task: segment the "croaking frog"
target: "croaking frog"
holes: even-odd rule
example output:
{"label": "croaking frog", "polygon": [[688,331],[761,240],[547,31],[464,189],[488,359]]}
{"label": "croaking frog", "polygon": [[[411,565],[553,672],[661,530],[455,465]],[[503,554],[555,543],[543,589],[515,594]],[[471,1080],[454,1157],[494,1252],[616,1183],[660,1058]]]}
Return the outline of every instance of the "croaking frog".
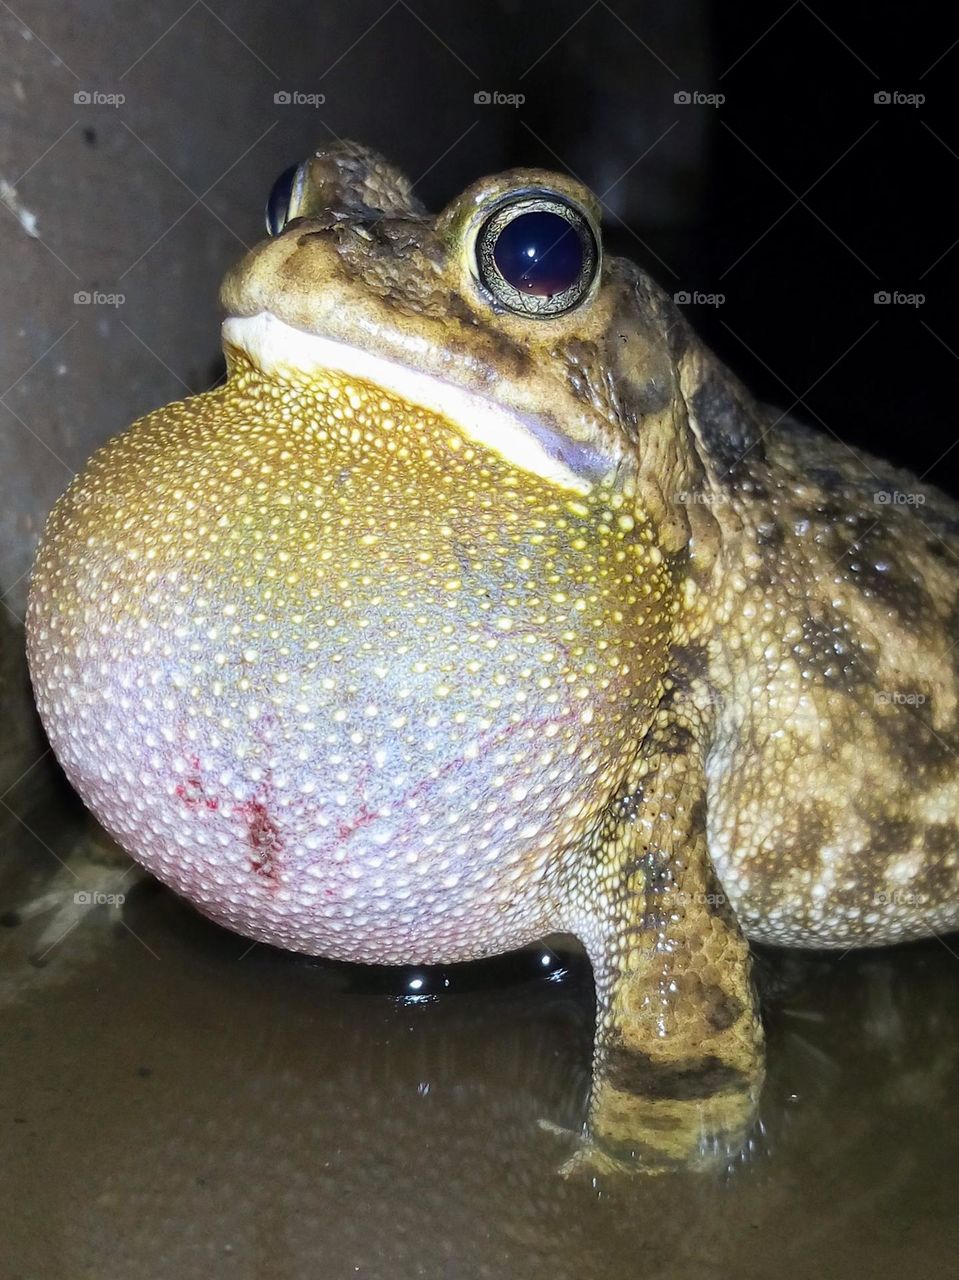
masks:
{"label": "croaking frog", "polygon": [[521,168],[479,181],[432,217],[401,173],[361,145],[326,146],[278,180],[267,209],[270,235],[229,272],[223,287],[226,384],[151,413],[97,452],[53,510],[38,555],[28,611],[28,651],[39,709],[59,762],[94,814],[138,861],[210,917],[245,936],[306,954],[377,964],[451,962],[492,955],[560,930],[582,940],[595,972],[597,1023],[590,1114],[572,1166],[655,1169],[700,1163],[734,1149],[750,1126],[763,1074],[763,1037],[751,975],[749,941],[841,949],[913,938],[958,926],[959,507],[932,487],[760,405],[694,334],[679,307],[633,262],[603,254],[597,198],[569,176]]}

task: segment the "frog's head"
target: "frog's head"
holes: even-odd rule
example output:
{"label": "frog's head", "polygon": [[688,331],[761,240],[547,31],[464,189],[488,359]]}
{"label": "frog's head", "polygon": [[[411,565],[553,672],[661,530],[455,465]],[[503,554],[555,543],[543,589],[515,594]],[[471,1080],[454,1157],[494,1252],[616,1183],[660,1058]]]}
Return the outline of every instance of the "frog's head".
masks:
{"label": "frog's head", "polygon": [[[468,447],[510,473],[512,483],[560,497],[607,498],[655,521],[670,549],[685,545],[690,534],[672,498],[700,476],[683,429],[685,413],[677,359],[690,335],[674,306],[632,262],[602,254],[598,201],[588,189],[566,175],[521,168],[477,181],[436,217],[425,212],[404,175],[364,147],[328,146],[281,176],[269,197],[266,220],[271,235],[229,273],[222,289],[227,357],[276,378],[377,389],[424,415],[417,436],[440,429],[446,447]],[[372,460],[365,446],[353,461],[369,472]]]}
{"label": "frog's head", "polygon": [[226,386],[155,412],[99,451],[56,508],[40,552],[30,606],[30,654],[38,700],[55,749],[82,796],[138,858],[216,917],[244,932],[300,950],[376,960],[445,958],[496,951],[552,926],[553,871],[613,797],[658,696],[690,558],[690,517],[675,495],[699,482],[672,340],[684,330],[669,303],[632,264],[603,255],[595,197],[568,177],[521,169],[476,183],[435,218],[423,211],[403,176],[363,148],[327,147],[280,181],[269,204],[270,236],[229,273],[223,289]]}

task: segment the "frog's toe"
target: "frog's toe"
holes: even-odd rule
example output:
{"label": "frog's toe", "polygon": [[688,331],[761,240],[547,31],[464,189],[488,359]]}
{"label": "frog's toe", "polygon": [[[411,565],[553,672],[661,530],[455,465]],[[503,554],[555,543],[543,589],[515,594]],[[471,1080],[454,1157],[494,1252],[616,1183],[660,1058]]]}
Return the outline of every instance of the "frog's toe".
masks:
{"label": "frog's toe", "polygon": [[582,1142],[573,1153],[559,1168],[558,1173],[565,1179],[580,1177],[594,1178],[598,1176],[649,1175],[663,1172],[663,1169],[615,1156],[605,1151],[591,1139]]}
{"label": "frog's toe", "polygon": [[616,1175],[658,1174],[666,1171],[667,1164],[651,1158],[644,1158],[633,1148],[627,1153],[616,1153],[608,1149],[585,1129],[578,1131],[566,1128],[546,1119],[540,1119],[538,1123],[541,1129],[575,1146],[573,1152],[558,1168],[558,1172],[564,1179]]}
{"label": "frog's toe", "polygon": [[560,1138],[572,1141],[578,1140],[583,1135],[576,1131],[557,1124],[554,1122],[544,1118],[540,1118],[537,1122],[539,1128],[544,1131]]}

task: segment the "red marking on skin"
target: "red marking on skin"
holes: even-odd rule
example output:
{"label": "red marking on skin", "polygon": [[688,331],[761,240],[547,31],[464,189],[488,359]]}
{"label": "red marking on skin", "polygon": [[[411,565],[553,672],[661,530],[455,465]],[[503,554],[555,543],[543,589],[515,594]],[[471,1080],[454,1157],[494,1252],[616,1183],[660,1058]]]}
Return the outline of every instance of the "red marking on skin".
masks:
{"label": "red marking on skin", "polygon": [[283,845],[279,830],[269,814],[262,798],[255,798],[235,806],[234,813],[243,818],[247,825],[247,839],[250,849],[250,865],[253,872],[264,879],[276,883],[278,878],[279,858]]}
{"label": "red marking on skin", "polygon": [[[394,807],[410,804],[441,784],[450,774],[454,774],[464,767],[477,764],[484,754],[505,742],[518,731],[544,729],[550,725],[567,723],[577,718],[574,712],[568,711],[558,716],[531,717],[489,730],[475,742],[477,754],[463,752],[440,767],[435,775],[423,776],[392,802]],[[356,814],[348,820],[340,820],[331,834],[329,843],[320,853],[321,859],[350,838],[356,832],[382,816],[379,810],[371,808],[362,800]],[[371,767],[366,763],[353,788],[358,801],[371,772]],[[408,821],[400,824],[395,833],[397,839],[407,833],[416,821],[416,814],[410,814]],[[334,890],[326,889],[326,896],[334,896]]]}
{"label": "red marking on skin", "polygon": [[364,803],[356,815],[348,821],[341,821],[337,824],[335,837],[338,844],[343,842],[355,832],[375,820],[381,815],[375,810],[371,810]]}
{"label": "red marking on skin", "polygon": [[207,796],[199,770],[200,766],[199,756],[193,756],[190,761],[191,769],[184,782],[178,783],[175,788],[175,795],[189,808],[195,810],[202,805],[209,810],[214,811],[219,808],[219,799]]}
{"label": "red marking on skin", "polygon": [[[273,795],[272,781],[268,777],[251,799],[233,806],[232,813],[244,821],[246,828],[246,838],[250,851],[250,869],[273,887],[278,883],[279,859],[283,844],[278,827],[269,814],[268,807]],[[194,811],[204,808],[209,811],[219,811],[220,801],[218,797],[208,795],[200,771],[200,757],[193,754],[189,759],[190,769],[183,781],[176,784],[174,793],[187,808]]]}
{"label": "red marking on skin", "polygon": [[[372,770],[371,762],[365,761],[352,786],[353,795],[359,804],[358,812],[352,818],[346,819],[340,818],[336,823],[333,839],[334,846],[342,845],[355,831],[367,825],[380,816],[378,811],[370,809],[361,798],[368,783]],[[327,890],[329,896],[333,891]]]}

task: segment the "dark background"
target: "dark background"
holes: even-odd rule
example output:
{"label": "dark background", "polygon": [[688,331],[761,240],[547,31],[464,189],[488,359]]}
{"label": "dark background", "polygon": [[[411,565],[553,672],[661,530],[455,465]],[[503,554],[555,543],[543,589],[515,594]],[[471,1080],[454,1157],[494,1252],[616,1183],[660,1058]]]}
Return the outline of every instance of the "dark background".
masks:
{"label": "dark background", "polygon": [[[624,169],[643,148],[629,154],[621,139],[640,130],[637,118],[675,127],[659,146],[676,156],[666,203],[649,197],[648,174],[666,160],[656,147],[616,188],[616,209],[657,253],[649,254],[613,219],[607,237],[617,250],[634,256],[667,288],[725,294],[723,306],[694,308],[695,322],[710,342],[758,393],[804,417],[867,449],[886,454],[955,492],[959,453],[942,454],[956,441],[954,382],[959,371],[955,298],[959,260],[955,192],[959,171],[959,138],[954,91],[959,24],[943,7],[881,4],[805,5],[713,4],[702,8],[703,27],[664,52],[636,9],[636,31],[661,51],[678,75],[674,82],[636,40],[598,6],[567,37],[587,47],[608,36],[619,65],[632,64],[632,84],[624,95],[596,63],[577,84],[568,109],[558,113],[540,97],[554,56],[562,60],[566,41],[535,70],[533,125],[559,154],[581,153],[583,175],[594,181],[610,148]],[[724,93],[727,101],[718,107],[673,107],[670,90],[677,87]],[[513,134],[513,154],[552,164],[550,148],[531,149],[521,121]],[[879,291],[925,294],[922,306],[874,304]],[[876,104],[875,93],[925,94],[923,105]],[[650,102],[649,75],[657,76],[659,93]]]}

